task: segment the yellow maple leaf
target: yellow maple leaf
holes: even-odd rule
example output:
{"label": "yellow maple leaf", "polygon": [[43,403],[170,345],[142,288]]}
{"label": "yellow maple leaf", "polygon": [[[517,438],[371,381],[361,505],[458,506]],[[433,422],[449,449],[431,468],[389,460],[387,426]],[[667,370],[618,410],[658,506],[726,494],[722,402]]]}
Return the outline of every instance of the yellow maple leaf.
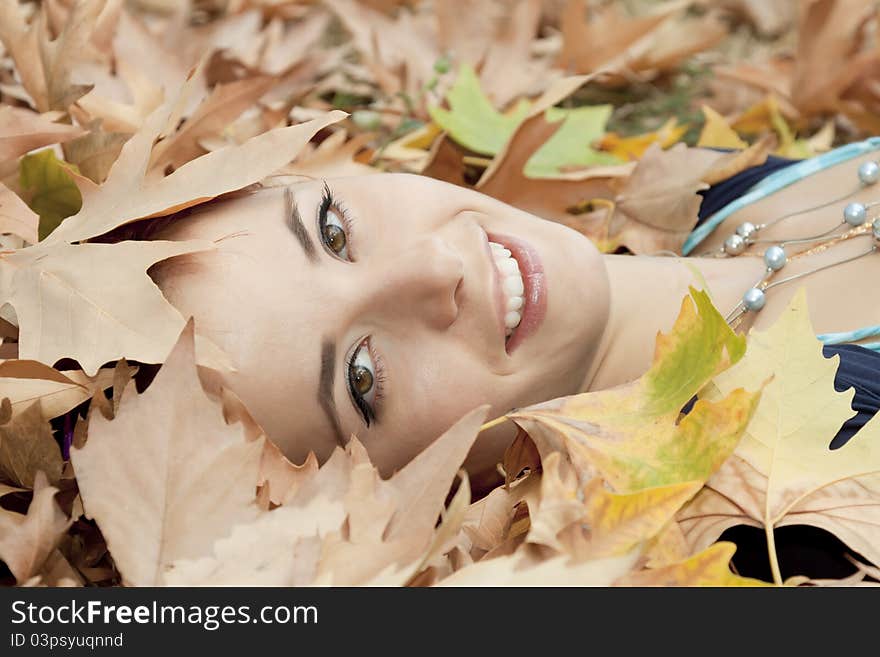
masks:
{"label": "yellow maple leaf", "polygon": [[839,357],[826,358],[809,322],[805,293],[802,288],[776,323],[768,331],[751,333],[747,354],[738,364],[715,378],[706,395],[714,400],[741,386],[756,388],[770,377],[744,437],[734,453],[678,517],[692,549],[712,543],[728,526],[747,524],[765,528],[774,580],[783,583],[774,544],[774,528],[803,523],[826,529],[876,564],[880,559],[880,416],[872,419],[842,447],[832,451],[828,446],[844,421],[852,416],[853,389],[838,393],[833,386]]}
{"label": "yellow maple leaf", "polygon": [[745,149],[748,145],[737,133],[721,115],[709,106],[703,105],[701,109],[705,118],[705,122],[696,145],[700,147]]}

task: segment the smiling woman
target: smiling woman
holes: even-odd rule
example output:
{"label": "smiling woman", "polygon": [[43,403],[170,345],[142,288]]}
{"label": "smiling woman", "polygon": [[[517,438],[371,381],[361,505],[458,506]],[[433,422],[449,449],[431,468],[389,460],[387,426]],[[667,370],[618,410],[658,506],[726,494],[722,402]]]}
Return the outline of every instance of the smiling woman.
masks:
{"label": "smiling woman", "polygon": [[[558,224],[542,220],[483,195],[418,176],[390,174],[268,188],[246,196],[205,206],[153,234],[153,239],[209,239],[217,241],[217,251],[172,259],[150,271],[167,297],[205,333],[231,355],[238,369],[227,381],[293,461],[301,462],[311,450],[321,459],[356,433],[377,465],[387,474],[399,468],[472,407],[488,401],[494,413],[582,390],[596,369],[598,350],[609,317],[609,285],[602,257],[588,239]],[[468,464],[475,469],[491,468],[511,436],[507,426],[480,438]]]}
{"label": "smiling woman", "polygon": [[[488,402],[492,418],[518,407],[584,391],[612,387],[640,376],[650,365],[656,333],[670,329],[689,286],[708,287],[722,312],[732,309],[767,268],[761,258],[660,258],[600,254],[590,240],[568,227],[542,219],[474,191],[412,174],[382,174],[265,188],[201,206],[153,231],[152,239],[207,239],[216,242],[216,250],[176,257],[154,266],[150,272],[168,299],[233,358],[237,371],[224,375],[224,382],[243,399],[261,425],[292,461],[301,462],[313,450],[321,461],[356,434],[385,476],[399,469],[470,409]],[[869,282],[880,270],[877,258],[860,259],[864,238],[844,240],[819,254],[792,259],[789,268],[809,290],[813,325],[820,333],[880,322],[875,305],[851,304],[835,292],[841,285],[864,298],[875,292]],[[843,163],[740,211],[730,221],[781,215],[801,205],[800,231],[812,235],[828,224],[827,196],[845,188],[860,160]],[[472,474],[492,472],[516,432],[512,423],[500,423],[481,433],[465,465]],[[769,295],[765,310],[751,318],[758,329],[772,323],[797,289],[790,284]],[[852,198],[871,195],[866,187]]]}

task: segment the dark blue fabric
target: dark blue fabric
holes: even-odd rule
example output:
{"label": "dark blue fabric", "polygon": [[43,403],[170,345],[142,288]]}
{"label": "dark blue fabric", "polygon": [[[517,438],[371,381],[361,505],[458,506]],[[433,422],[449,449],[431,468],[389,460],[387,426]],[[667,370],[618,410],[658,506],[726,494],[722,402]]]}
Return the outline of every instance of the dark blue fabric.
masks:
{"label": "dark blue fabric", "polygon": [[[699,218],[698,225],[729,203],[744,195],[751,187],[762,179],[778,170],[795,163],[799,161],[770,155],[764,164],[747,169],[699,193],[703,198],[698,214]],[[716,150],[730,150],[728,149],[712,149]]]}

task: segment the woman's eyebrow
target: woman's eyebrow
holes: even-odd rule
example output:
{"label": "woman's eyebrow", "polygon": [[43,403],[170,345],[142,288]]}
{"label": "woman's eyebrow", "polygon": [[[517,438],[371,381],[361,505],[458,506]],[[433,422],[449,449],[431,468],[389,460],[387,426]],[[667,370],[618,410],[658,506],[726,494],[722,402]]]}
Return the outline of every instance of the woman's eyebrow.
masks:
{"label": "woman's eyebrow", "polygon": [[290,187],[284,187],[285,223],[300,243],[308,260],[312,262],[317,262],[317,253],[313,242],[303,222],[292,191]]}
{"label": "woman's eyebrow", "polygon": [[328,418],[333,428],[338,444],[345,449],[346,441],[342,429],[333,394],[336,356],[336,345],[334,341],[325,337],[321,346],[321,365],[318,390],[318,401]]}

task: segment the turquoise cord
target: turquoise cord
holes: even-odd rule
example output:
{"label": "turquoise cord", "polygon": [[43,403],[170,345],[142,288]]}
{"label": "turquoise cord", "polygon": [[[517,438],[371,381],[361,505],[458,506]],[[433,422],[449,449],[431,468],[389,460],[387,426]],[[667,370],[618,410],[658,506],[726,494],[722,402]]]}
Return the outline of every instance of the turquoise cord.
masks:
{"label": "turquoise cord", "polygon": [[864,154],[880,149],[880,137],[873,137],[863,141],[846,145],[812,158],[806,159],[777,171],[758,182],[745,194],[722,208],[690,233],[682,248],[682,254],[687,255],[728,217],[739,210],[772,194],[808,176]]}

